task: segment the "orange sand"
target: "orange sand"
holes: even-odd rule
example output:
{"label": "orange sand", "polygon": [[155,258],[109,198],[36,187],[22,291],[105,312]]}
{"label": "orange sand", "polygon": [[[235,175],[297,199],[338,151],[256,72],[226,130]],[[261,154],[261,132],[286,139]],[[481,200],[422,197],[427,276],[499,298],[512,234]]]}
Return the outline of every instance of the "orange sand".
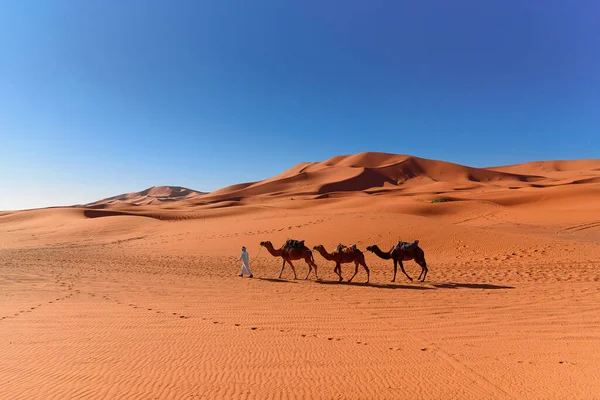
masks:
{"label": "orange sand", "polygon": [[[600,160],[551,161],[482,169],[399,155],[365,153],[297,166],[266,181],[237,185],[208,194],[165,187],[111,198],[88,206],[0,213],[0,397],[13,399],[118,398],[276,398],[595,399],[600,395],[600,178]],[[352,284],[335,282],[334,265],[315,253],[321,279],[293,280],[289,267],[277,281],[281,262],[262,250],[251,266],[256,278],[237,278],[239,246],[247,245],[251,259],[258,255],[260,241],[269,240],[278,246],[287,238],[305,239],[308,246],[323,244],[330,252],[337,243],[355,244],[363,250],[372,243],[387,251],[397,240],[419,240],[430,269],[425,283],[410,282],[402,274],[391,284],[392,263],[365,252],[372,283],[363,285],[366,275],[361,269]],[[406,261],[406,271],[415,279],[421,270],[413,261]],[[299,278],[307,273],[304,261],[295,262]],[[345,280],[351,276],[354,266],[342,265]],[[432,204],[433,198],[450,200]]]}

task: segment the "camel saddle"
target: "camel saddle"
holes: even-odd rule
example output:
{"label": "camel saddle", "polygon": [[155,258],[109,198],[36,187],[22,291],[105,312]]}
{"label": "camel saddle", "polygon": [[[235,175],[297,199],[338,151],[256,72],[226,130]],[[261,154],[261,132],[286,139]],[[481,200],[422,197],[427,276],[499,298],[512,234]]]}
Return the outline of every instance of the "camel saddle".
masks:
{"label": "camel saddle", "polygon": [[285,241],[284,247],[294,249],[301,249],[305,248],[304,241],[305,243],[305,240],[301,240],[289,239]]}
{"label": "camel saddle", "polygon": [[343,252],[348,253],[355,252],[353,251],[357,250],[356,244],[354,244],[351,246],[346,246],[340,243],[341,244],[338,244],[335,251],[339,253]]}
{"label": "camel saddle", "polygon": [[394,248],[395,251],[395,249],[399,249],[402,251],[412,251],[419,247],[418,246],[419,240],[415,240],[412,242],[407,242],[399,241]]}

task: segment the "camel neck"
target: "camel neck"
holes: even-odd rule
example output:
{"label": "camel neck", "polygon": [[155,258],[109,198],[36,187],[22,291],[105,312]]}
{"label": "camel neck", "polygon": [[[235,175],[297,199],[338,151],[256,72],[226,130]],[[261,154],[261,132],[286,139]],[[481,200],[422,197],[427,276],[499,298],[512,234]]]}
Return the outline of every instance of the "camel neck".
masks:
{"label": "camel neck", "polygon": [[326,249],[323,247],[322,247],[318,249],[319,253],[326,259],[328,260],[332,260],[334,257],[332,254],[328,253]]}
{"label": "camel neck", "polygon": [[265,246],[271,255],[276,256],[280,256],[281,254],[281,250],[275,250],[271,243],[270,245],[265,245]]}
{"label": "camel neck", "polygon": [[383,259],[389,259],[391,258],[391,254],[390,253],[386,253],[382,251],[377,247],[374,248],[374,253],[378,256]]}

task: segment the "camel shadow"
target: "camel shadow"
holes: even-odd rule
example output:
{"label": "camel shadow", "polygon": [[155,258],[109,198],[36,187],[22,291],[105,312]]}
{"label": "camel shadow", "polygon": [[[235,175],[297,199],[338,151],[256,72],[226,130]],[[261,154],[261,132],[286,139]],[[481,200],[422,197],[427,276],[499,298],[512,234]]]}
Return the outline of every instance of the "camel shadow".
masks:
{"label": "camel shadow", "polygon": [[274,282],[281,283],[287,283],[296,284],[299,282],[282,279],[272,278],[255,278],[262,281]]}
{"label": "camel shadow", "polygon": [[434,287],[442,289],[456,289],[460,288],[479,289],[513,289],[516,287],[512,286],[497,285],[489,284],[465,283],[457,283],[451,282],[453,283],[444,283],[432,284]]}
{"label": "camel shadow", "polygon": [[357,282],[353,282],[341,281],[343,282],[335,281],[329,281],[319,280],[314,282],[316,283],[326,285],[340,285],[355,286],[370,287],[382,289],[401,289],[424,290],[435,290],[434,288],[423,286],[417,286],[397,284],[383,284],[371,283]]}

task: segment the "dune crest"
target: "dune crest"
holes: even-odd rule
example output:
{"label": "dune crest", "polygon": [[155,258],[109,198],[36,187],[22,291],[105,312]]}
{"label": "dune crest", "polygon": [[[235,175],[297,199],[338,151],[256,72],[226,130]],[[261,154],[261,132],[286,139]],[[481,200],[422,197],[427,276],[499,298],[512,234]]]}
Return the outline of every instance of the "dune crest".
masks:
{"label": "dune crest", "polygon": [[273,177],[260,181],[226,187],[194,200],[198,204],[236,199],[240,200],[259,196],[265,200],[285,197],[319,195],[326,195],[338,192],[367,192],[378,191],[383,188],[387,191],[404,189],[408,184],[412,187],[438,183],[446,183],[452,186],[460,187],[465,185],[486,186],[502,182],[508,184],[514,183],[521,186],[543,181],[545,177],[538,174],[522,173],[482,168],[476,168],[453,163],[399,154],[371,152],[363,152],[358,154],[336,156],[321,162],[309,162],[301,163]]}
{"label": "dune crest", "polygon": [[95,202],[84,205],[90,207],[99,208],[121,204],[132,205],[149,205],[167,203],[196,197],[204,195],[206,193],[182,187],[176,186],[154,186],[142,191],[122,194],[99,200]]}

